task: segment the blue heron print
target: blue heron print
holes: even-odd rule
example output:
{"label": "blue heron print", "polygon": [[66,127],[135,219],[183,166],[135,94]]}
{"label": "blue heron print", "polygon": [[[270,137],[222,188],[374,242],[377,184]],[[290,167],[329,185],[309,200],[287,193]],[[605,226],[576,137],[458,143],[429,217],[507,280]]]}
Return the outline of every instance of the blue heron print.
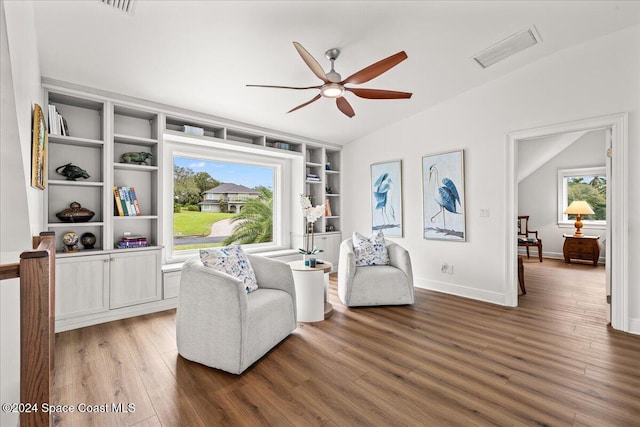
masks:
{"label": "blue heron print", "polygon": [[388,204],[393,183],[388,173],[383,173],[378,177],[374,183],[374,189],[373,193],[376,203],[375,210],[380,210],[383,222],[383,225],[392,224],[392,220],[395,221],[395,211],[391,203]]}
{"label": "blue heron print", "polygon": [[423,181],[423,231],[425,239],[460,241],[466,241],[464,191],[464,151],[460,150],[426,156],[422,157]]}
{"label": "blue heron print", "polygon": [[376,232],[380,230],[384,231],[385,236],[392,237],[402,237],[402,229],[401,160],[375,164],[371,165],[371,201],[372,223],[372,231]]}
{"label": "blue heron print", "polygon": [[435,222],[436,218],[442,214],[443,228],[446,228],[446,223],[445,210],[454,214],[461,214],[457,210],[457,206],[461,206],[460,197],[457,189],[453,181],[446,177],[441,180],[442,185],[439,187],[439,172],[435,163],[429,167],[429,183],[435,185],[433,192],[435,202],[436,202],[440,209],[430,218],[431,222]]}

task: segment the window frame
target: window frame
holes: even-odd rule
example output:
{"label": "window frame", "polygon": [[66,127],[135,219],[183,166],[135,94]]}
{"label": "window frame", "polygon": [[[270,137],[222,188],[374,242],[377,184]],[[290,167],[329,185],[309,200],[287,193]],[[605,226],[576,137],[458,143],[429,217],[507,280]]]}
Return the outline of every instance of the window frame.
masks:
{"label": "window frame", "polygon": [[173,175],[174,157],[188,157],[210,161],[215,161],[274,168],[273,199],[273,241],[269,243],[261,243],[246,245],[242,245],[244,251],[251,253],[258,253],[288,249],[290,245],[291,221],[291,195],[292,165],[291,159],[278,153],[265,153],[255,149],[248,150],[243,147],[226,146],[229,144],[204,143],[198,139],[187,136],[174,137],[166,133],[164,138],[165,146],[164,154],[163,193],[163,236],[165,252],[165,263],[179,263],[198,253],[197,249],[178,251],[173,250],[173,206],[174,182]]}
{"label": "window frame", "polygon": [[[586,176],[603,176],[607,179],[606,169],[606,165],[597,166],[582,168],[570,168],[558,170],[558,190],[557,194],[558,198],[557,202],[558,204],[557,222],[559,227],[564,228],[573,228],[575,221],[568,219],[568,215],[563,213],[568,206],[568,187],[567,178]],[[606,220],[590,220],[583,216],[582,221],[585,227],[595,229],[606,229],[607,224]]]}

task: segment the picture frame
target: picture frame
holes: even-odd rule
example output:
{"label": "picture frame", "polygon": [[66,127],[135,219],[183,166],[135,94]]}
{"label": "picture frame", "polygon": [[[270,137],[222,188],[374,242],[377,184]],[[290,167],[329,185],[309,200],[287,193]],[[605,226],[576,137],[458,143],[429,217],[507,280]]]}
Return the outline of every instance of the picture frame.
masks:
{"label": "picture frame", "polygon": [[47,176],[47,163],[48,133],[45,118],[41,107],[37,104],[34,105],[33,121],[32,156],[31,179],[31,186],[39,189],[44,190],[46,186]]}
{"label": "picture frame", "polygon": [[464,150],[459,150],[422,156],[423,208],[423,238],[429,240],[466,241],[466,221],[464,171]]}
{"label": "picture frame", "polygon": [[375,233],[381,230],[386,237],[403,237],[402,183],[402,160],[388,161],[390,162],[376,163],[371,165],[371,184],[370,188],[371,196],[371,216],[372,232]]}

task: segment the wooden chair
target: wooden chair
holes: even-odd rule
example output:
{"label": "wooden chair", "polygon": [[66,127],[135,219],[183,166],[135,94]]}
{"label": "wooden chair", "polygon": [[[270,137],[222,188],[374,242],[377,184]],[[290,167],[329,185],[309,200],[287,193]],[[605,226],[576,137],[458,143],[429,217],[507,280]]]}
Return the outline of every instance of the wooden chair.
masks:
{"label": "wooden chair", "polygon": [[518,277],[519,285],[523,296],[524,294],[525,296],[526,292],[524,278],[524,264],[522,258],[518,257]]}
{"label": "wooden chair", "polygon": [[518,246],[526,247],[527,258],[530,258],[529,248],[533,246],[537,247],[538,253],[539,261],[542,262],[542,242],[538,235],[538,231],[533,231],[528,229],[529,216],[518,216],[518,235],[517,233],[518,241]]}

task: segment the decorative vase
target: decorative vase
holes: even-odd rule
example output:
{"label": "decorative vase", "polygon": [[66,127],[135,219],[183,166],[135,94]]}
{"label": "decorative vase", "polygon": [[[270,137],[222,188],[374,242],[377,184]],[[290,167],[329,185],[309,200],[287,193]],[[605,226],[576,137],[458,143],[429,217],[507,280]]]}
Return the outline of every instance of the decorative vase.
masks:
{"label": "decorative vase", "polygon": [[93,249],[96,242],[96,237],[93,233],[87,232],[81,235],[80,241],[86,250],[87,249]]}
{"label": "decorative vase", "polygon": [[55,214],[57,218],[64,222],[87,222],[96,214],[88,209],[84,208],[77,202],[72,202],[69,207]]}

